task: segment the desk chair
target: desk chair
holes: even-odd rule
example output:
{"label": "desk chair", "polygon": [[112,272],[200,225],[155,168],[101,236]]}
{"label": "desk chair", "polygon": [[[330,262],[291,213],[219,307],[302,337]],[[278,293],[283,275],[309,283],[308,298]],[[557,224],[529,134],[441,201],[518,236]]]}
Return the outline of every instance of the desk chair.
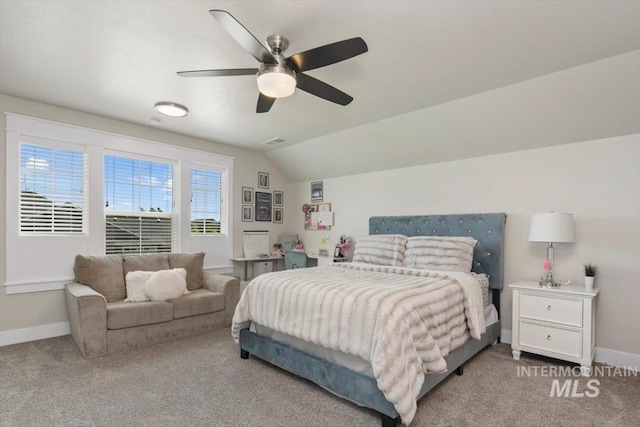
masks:
{"label": "desk chair", "polygon": [[305,252],[293,251],[286,251],[284,255],[285,269],[306,268],[307,266],[307,255]]}

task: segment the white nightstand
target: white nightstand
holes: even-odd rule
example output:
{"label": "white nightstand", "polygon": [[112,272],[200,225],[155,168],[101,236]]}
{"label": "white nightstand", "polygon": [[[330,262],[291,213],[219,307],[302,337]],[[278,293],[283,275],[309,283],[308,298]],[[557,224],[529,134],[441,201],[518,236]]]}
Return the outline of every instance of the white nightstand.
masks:
{"label": "white nightstand", "polygon": [[599,291],[598,287],[588,292],[583,286],[571,285],[554,288],[543,288],[536,282],[517,282],[509,285],[513,292],[512,349],[513,359],[519,360],[521,351],[547,356],[580,364],[582,375],[590,376],[595,348],[595,299]]}

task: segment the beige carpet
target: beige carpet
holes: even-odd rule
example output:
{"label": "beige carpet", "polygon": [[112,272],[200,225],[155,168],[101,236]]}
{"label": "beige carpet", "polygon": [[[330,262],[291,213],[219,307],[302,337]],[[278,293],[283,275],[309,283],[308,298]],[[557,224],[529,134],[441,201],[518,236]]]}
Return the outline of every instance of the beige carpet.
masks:
{"label": "beige carpet", "polygon": [[[69,336],[10,346],[0,348],[0,422],[2,426],[101,426],[124,425],[151,426],[380,426],[378,414],[340,399],[312,384],[256,359],[241,360],[236,346],[226,329],[203,335],[156,345],[145,349],[112,355],[87,361],[83,359]],[[512,361],[509,346],[501,344],[489,348],[466,364],[464,376],[451,376],[419,402],[417,415],[411,426],[496,426],[602,426],[637,426],[640,422],[640,377],[595,377],[600,382],[598,397],[549,397],[553,378],[518,376],[517,366],[549,365],[550,361],[525,357],[519,362]],[[589,391],[585,379],[579,379],[578,391]]]}

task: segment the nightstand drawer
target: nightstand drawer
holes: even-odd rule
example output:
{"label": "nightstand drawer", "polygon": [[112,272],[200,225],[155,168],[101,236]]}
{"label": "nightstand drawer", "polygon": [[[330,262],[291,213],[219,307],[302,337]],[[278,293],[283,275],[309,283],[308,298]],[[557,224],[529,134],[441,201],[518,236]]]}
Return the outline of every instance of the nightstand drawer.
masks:
{"label": "nightstand drawer", "polygon": [[582,299],[555,298],[538,295],[523,293],[520,298],[520,317],[551,322],[578,327],[582,326]]}
{"label": "nightstand drawer", "polygon": [[581,331],[577,331],[555,328],[543,325],[520,321],[519,342],[520,346],[526,346],[561,354],[576,357],[582,357],[582,335]]}

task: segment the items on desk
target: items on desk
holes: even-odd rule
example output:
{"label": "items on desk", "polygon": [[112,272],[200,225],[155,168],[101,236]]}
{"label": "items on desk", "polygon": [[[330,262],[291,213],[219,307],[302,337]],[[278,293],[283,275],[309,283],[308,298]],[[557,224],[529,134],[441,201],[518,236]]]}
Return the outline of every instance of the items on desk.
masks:
{"label": "items on desk", "polygon": [[272,252],[272,256],[283,256],[282,247],[283,247],[281,243],[275,243],[273,246],[274,250]]}

